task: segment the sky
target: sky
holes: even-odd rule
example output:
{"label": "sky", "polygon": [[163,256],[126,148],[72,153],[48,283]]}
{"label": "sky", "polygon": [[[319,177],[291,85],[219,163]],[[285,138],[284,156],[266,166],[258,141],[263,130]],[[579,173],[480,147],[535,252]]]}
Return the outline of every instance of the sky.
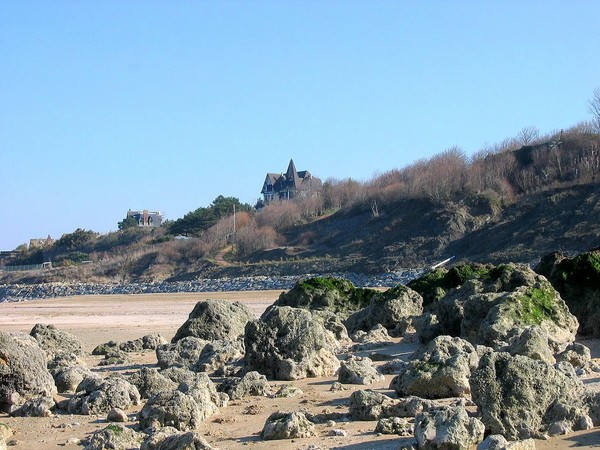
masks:
{"label": "sky", "polygon": [[593,0],[496,1],[272,0],[161,0],[38,0],[0,0],[0,250],[11,250],[33,238],[58,237],[79,228],[102,232],[114,231],[129,209],[159,210],[171,221],[209,204],[219,195],[232,196],[252,205],[258,200],[266,172],[285,172],[292,157],[298,170],[308,170],[317,177],[365,181],[376,175],[457,146],[469,155],[512,136],[530,125],[547,134],[592,118],[586,105],[600,84],[600,2]]}

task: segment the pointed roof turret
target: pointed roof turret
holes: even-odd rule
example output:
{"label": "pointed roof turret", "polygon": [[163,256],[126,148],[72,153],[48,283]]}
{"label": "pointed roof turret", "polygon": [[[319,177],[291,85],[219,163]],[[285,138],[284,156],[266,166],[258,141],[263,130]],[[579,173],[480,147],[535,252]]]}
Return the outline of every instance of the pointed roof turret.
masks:
{"label": "pointed roof turret", "polygon": [[300,178],[294,164],[293,159],[291,159],[286,173],[286,178],[288,182],[293,183],[293,186],[299,186],[300,184]]}

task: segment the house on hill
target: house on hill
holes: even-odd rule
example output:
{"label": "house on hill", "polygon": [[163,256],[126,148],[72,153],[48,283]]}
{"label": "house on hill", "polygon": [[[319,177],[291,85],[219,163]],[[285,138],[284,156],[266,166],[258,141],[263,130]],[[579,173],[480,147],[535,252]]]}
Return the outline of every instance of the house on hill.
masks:
{"label": "house on hill", "polygon": [[162,221],[163,217],[160,211],[150,211],[146,210],[138,211],[128,210],[126,218],[134,218],[137,222],[139,227],[159,227],[162,225]]}
{"label": "house on hill", "polygon": [[290,200],[296,197],[306,197],[318,194],[322,189],[322,183],[320,179],[314,176],[307,170],[301,171],[297,171],[292,158],[285,173],[267,173],[261,192],[263,195],[265,204],[277,199],[282,200]]}

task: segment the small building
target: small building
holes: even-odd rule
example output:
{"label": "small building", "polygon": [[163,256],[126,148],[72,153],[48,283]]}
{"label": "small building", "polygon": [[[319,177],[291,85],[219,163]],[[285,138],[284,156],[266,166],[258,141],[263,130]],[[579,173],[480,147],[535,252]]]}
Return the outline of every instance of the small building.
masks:
{"label": "small building", "polygon": [[139,227],[161,227],[163,218],[160,211],[153,212],[147,210],[139,211],[128,210],[127,214],[127,218],[132,218],[136,220]]}
{"label": "small building", "polygon": [[267,173],[261,192],[264,198],[264,203],[267,204],[274,200],[290,200],[296,197],[307,197],[319,194],[322,189],[322,183],[320,179],[314,176],[307,170],[297,171],[292,158],[285,173]]}

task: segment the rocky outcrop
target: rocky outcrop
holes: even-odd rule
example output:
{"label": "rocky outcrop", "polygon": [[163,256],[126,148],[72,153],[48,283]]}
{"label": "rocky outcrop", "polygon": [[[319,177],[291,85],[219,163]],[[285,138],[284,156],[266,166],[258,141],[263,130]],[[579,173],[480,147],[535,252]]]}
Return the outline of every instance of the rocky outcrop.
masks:
{"label": "rocky outcrop", "polygon": [[339,367],[339,363],[334,353],[337,345],[335,338],[307,311],[303,309],[288,307],[271,307],[264,313],[260,319],[247,323],[244,341],[246,350],[245,361],[248,370],[255,370],[271,379],[280,380],[294,380],[309,377],[332,376]]}
{"label": "rocky outcrop", "polygon": [[422,314],[423,310],[423,300],[420,294],[407,287],[401,285],[383,292],[379,292],[372,296],[371,300],[368,306],[350,316],[344,323],[350,335],[360,330],[368,331],[377,325],[381,325],[393,334],[402,336],[412,319]]}
{"label": "rocky outcrop", "polygon": [[47,368],[47,357],[45,353],[39,346],[36,340],[27,334],[12,334],[0,331],[0,411],[10,412],[30,399],[42,396],[49,397],[56,393],[56,387],[53,379]]}
{"label": "rocky outcrop", "polygon": [[234,341],[241,338],[244,334],[246,323],[254,319],[255,317],[251,310],[245,305],[239,302],[231,302],[224,300],[210,300],[210,299],[196,304],[185,323],[178,329],[171,342],[176,342],[183,338],[190,336],[209,341]]}
{"label": "rocky outcrop", "polygon": [[514,357],[507,353],[492,353],[483,356],[478,367],[473,373],[470,380],[473,399],[480,411],[481,419],[492,434],[502,434],[506,439],[515,440],[541,437],[547,434],[552,435],[579,429],[586,423],[590,422],[584,402],[584,388],[582,383],[576,376],[570,365],[560,370],[544,362],[518,355]]}
{"label": "rocky outcrop", "polygon": [[265,440],[291,439],[298,438],[304,438],[316,435],[316,430],[314,424],[308,420],[303,412],[293,412],[289,413],[281,412],[277,412],[270,415],[265,424],[261,433],[261,437]]}
{"label": "rocky outcrop", "polygon": [[420,450],[470,450],[472,446],[477,444],[483,440],[485,428],[482,422],[476,418],[470,417],[464,407],[449,407],[434,411],[421,413],[415,417],[415,436]]}
{"label": "rocky outcrop", "polygon": [[469,379],[472,371],[478,366],[479,357],[474,347],[468,342],[460,338],[447,336],[439,336],[425,346],[416,351],[408,362],[403,367],[398,375],[392,382],[391,387],[401,396],[412,395],[430,399],[466,396],[470,393]]}

